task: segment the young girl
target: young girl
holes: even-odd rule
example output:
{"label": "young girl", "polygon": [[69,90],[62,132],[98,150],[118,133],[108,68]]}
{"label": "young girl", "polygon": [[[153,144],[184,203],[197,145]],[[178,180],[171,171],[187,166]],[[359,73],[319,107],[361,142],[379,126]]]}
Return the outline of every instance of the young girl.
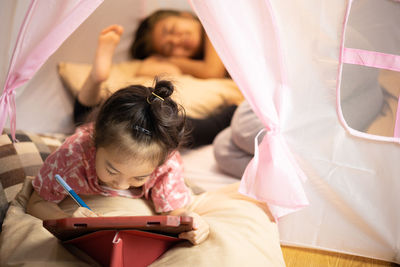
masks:
{"label": "young girl", "polygon": [[[98,194],[106,196],[121,196],[133,198],[143,197],[152,200],[156,212],[177,215],[184,213],[186,207],[190,202],[190,192],[184,183],[183,176],[182,162],[178,150],[185,133],[185,118],[182,110],[170,97],[174,90],[173,85],[167,80],[156,81],[154,88],[137,85],[122,89],[111,95],[101,107],[94,124],[90,123],[77,128],[76,132],[66,140],[62,146],[47,158],[38,175],[32,183],[35,190],[29,200],[27,212],[41,219],[61,218],[70,216],[61,210],[57,204],[65,198],[67,194],[54,178],[55,174],[61,175],[77,194],[85,195]],[[181,238],[187,239],[194,244],[199,244],[207,238],[209,232],[207,223],[198,215],[194,213],[189,213],[194,219],[195,230],[181,234]],[[80,207],[73,213],[71,217],[98,216],[88,209]]]}
{"label": "young girl", "polygon": [[[74,120],[77,125],[87,121],[88,114],[92,111],[93,107],[97,106],[103,101],[101,93],[101,84],[108,79],[110,72],[114,51],[120,40],[123,31],[123,27],[119,25],[111,25],[103,30],[99,35],[98,44],[92,69],[77,97],[74,106]],[[191,135],[189,139],[190,146],[194,147],[211,143],[216,135],[230,124],[231,117],[237,106],[233,105],[224,108],[208,117],[204,119],[187,118],[187,128],[191,129]],[[165,71],[172,73],[178,68],[170,63],[162,62],[157,62],[150,68],[155,74],[159,74]]]}
{"label": "young girl", "polygon": [[139,71],[140,75],[153,75],[162,70],[170,72],[189,74],[199,78],[221,78],[226,76],[226,71],[224,66],[207,36],[199,20],[192,14],[188,12],[172,10],[160,10],[153,13],[141,22],[135,35],[133,43],[131,47],[131,57],[138,59],[145,59]]}

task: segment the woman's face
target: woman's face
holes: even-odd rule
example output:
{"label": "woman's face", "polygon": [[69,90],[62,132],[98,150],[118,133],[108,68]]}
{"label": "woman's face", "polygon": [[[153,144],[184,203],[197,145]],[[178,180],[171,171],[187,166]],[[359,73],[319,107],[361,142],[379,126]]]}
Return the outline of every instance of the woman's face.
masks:
{"label": "woman's face", "polygon": [[136,159],[126,157],[122,154],[115,150],[99,147],[96,152],[96,172],[101,184],[102,184],[115,189],[127,189],[131,187],[141,187],[149,179],[150,175],[155,169],[157,167],[155,164],[147,163],[138,163]]}
{"label": "woman's face", "polygon": [[152,41],[153,49],[160,55],[168,57],[182,57],[191,58],[198,54],[202,46],[202,27],[199,21],[191,17],[169,16],[157,22],[154,27],[152,34]]}

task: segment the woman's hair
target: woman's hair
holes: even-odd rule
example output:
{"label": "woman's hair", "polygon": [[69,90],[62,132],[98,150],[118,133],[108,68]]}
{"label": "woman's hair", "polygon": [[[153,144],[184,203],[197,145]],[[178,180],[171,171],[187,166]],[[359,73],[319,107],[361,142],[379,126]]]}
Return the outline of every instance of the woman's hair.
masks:
{"label": "woman's hair", "polygon": [[173,84],[169,81],[156,78],[154,87],[147,87],[140,85],[133,85],[119,90],[109,97],[100,108],[95,124],[94,139],[94,143],[96,147],[111,147],[122,153],[133,157],[140,162],[149,161],[149,160],[158,165],[163,163],[169,154],[174,150],[178,149],[186,138],[185,123],[185,114],[184,109],[170,98],[174,90]]}
{"label": "woman's hair", "polygon": [[[144,59],[150,56],[155,52],[153,48],[152,41],[152,32],[156,23],[165,18],[172,16],[182,16],[182,13],[186,15],[191,14],[195,20],[198,17],[186,11],[185,12],[181,11],[173,10],[159,10],[154,12],[150,15],[140,22],[139,26],[134,36],[134,40],[130,48],[130,54],[133,59]],[[204,58],[203,57],[204,52],[202,51],[197,56],[196,54],[196,59]]]}

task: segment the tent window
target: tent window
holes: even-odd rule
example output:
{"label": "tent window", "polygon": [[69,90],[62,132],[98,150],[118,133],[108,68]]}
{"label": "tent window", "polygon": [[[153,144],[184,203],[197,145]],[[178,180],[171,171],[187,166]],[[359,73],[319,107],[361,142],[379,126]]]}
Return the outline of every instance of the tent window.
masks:
{"label": "tent window", "polygon": [[345,31],[342,58],[342,74],[339,89],[341,111],[346,124],[352,129],[360,132],[379,136],[400,138],[400,112],[399,108],[400,86],[400,28],[400,2],[388,0],[355,0],[351,7]]}

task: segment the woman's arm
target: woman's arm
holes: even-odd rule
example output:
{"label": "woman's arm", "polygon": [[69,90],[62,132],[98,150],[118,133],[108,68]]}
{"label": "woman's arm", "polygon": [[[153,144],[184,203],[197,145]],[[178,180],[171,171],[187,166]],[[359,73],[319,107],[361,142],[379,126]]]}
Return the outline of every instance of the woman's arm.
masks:
{"label": "woman's arm", "polygon": [[154,77],[154,76],[166,74],[167,75],[178,75],[182,74],[182,72],[178,66],[177,66],[165,59],[157,56],[152,56],[147,58],[141,62],[138,69],[136,73],[136,76],[147,76]]}
{"label": "woman's arm", "polygon": [[192,75],[199,78],[221,78],[225,77],[226,71],[224,66],[218,55],[207,36],[206,35],[205,45],[204,50],[205,48],[204,59],[202,60],[195,60],[186,58],[178,57],[174,57],[168,58],[168,61],[179,67],[183,73]]}

